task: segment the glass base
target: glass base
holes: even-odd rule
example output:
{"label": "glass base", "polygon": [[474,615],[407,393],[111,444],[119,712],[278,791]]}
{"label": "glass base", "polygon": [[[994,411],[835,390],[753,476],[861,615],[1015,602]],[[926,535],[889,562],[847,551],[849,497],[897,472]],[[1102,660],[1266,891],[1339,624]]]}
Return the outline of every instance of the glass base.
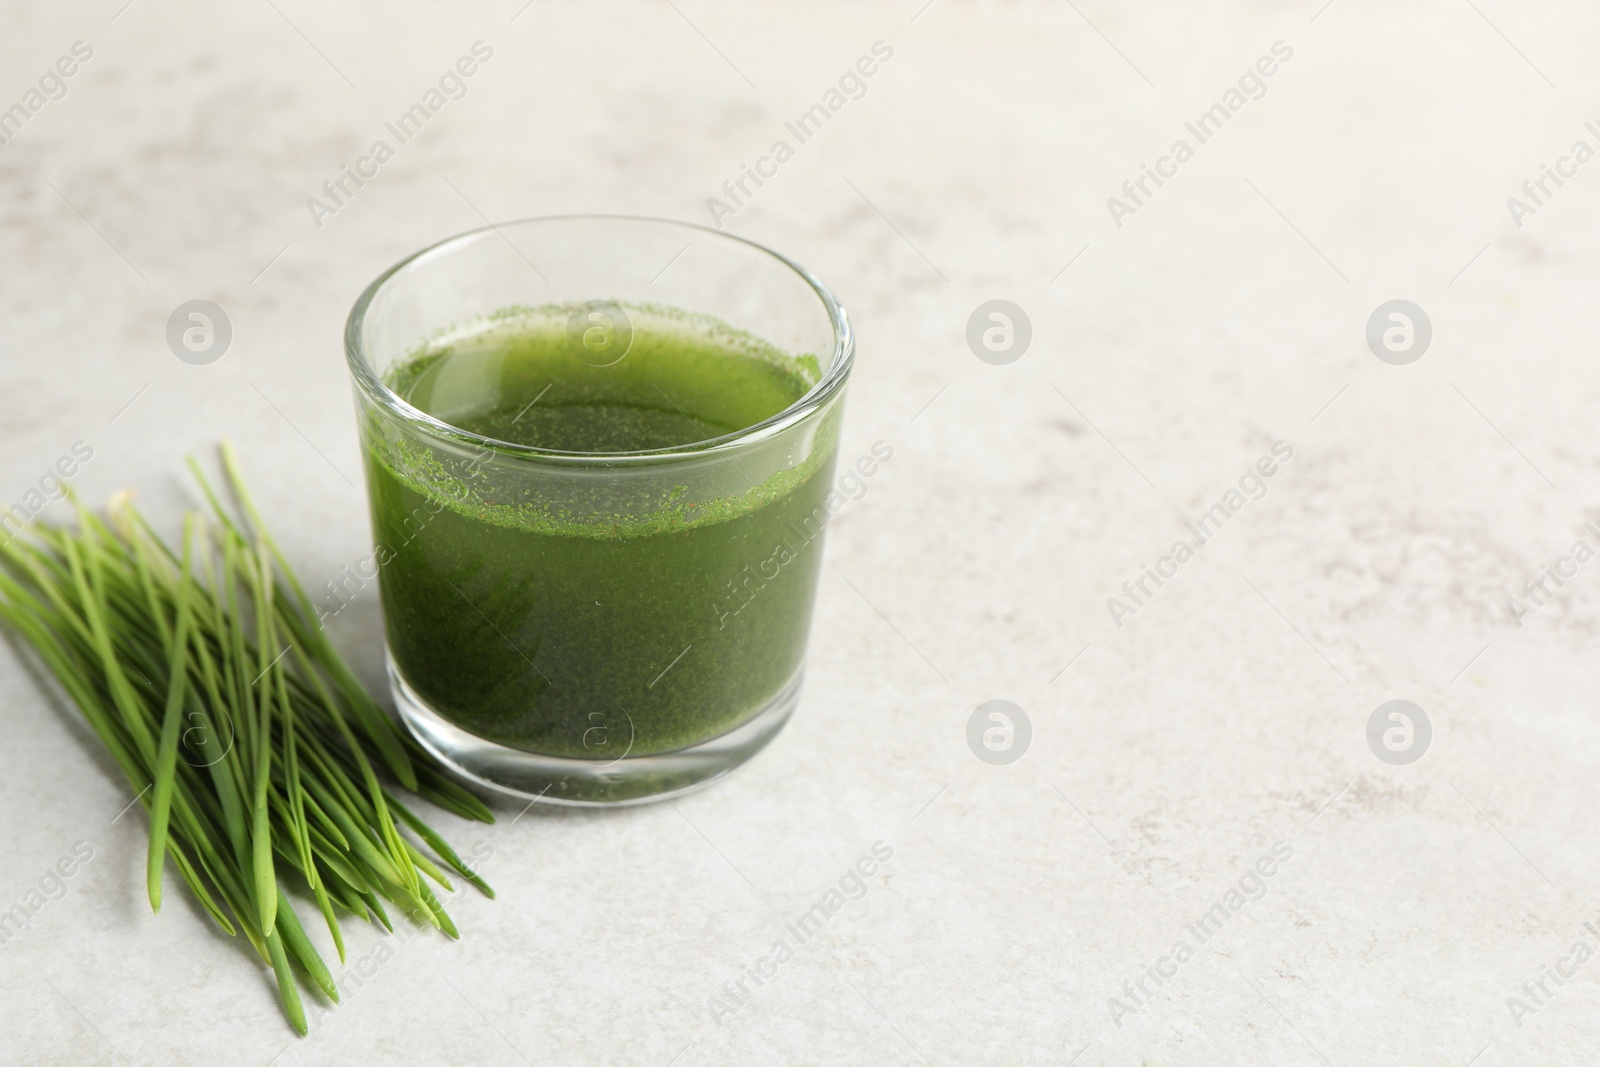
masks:
{"label": "glass base", "polygon": [[752,758],[780,731],[797,706],[803,666],[768,703],[741,726],[709,740],[672,752],[602,761],[543,755],[493,743],[457,727],[427,704],[401,676],[392,659],[386,656],[390,686],[401,718],[418,742],[445,766],[467,780],[506,795],[542,803],[578,806],[615,806],[640,804],[676,797],[710,784]]}

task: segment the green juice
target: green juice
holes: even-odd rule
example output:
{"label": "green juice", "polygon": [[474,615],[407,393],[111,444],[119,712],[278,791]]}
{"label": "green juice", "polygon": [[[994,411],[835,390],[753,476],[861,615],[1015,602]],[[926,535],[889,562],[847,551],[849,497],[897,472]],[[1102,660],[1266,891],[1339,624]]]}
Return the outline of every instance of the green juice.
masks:
{"label": "green juice", "polygon": [[553,469],[548,482],[500,478],[495,441],[572,453],[620,453],[677,448],[746,429],[787,409],[818,383],[818,360],[784,352],[711,319],[663,308],[633,308],[631,347],[606,367],[573,346],[562,309],[511,309],[424,346],[385,374],[386,384],[411,405],[453,427],[490,439],[464,461],[441,462],[423,447],[368,429],[367,462],[390,657],[405,682],[440,715],[480,738],[530,752],[602,760],[669,752],[716,737],[755,715],[797,677],[803,658],[820,562],[837,422],[833,412],[818,427],[818,443],[798,465],[771,470],[708,454],[704,462],[722,488],[710,492],[706,479],[609,481],[589,470]]}

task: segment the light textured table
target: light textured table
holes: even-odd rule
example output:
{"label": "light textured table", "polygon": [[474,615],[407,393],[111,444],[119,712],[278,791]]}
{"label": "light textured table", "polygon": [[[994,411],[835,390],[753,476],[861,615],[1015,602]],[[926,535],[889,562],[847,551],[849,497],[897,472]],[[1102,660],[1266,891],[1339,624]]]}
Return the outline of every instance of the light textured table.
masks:
{"label": "light textured table", "polygon": [[[508,809],[493,829],[438,818],[455,841],[484,853],[501,898],[452,901],[462,941],[352,929],[347,1002],[301,1041],[282,1022],[267,973],[175,891],[158,918],[143,900],[144,815],[84,727],[0,649],[0,911],[22,901],[76,845],[93,855],[0,951],[0,1062],[22,1064],[608,1063],[613,1064],[1581,1064],[1600,1056],[1600,964],[1570,955],[1600,911],[1596,770],[1600,562],[1587,562],[1519,626],[1506,605],[1600,519],[1600,373],[1595,368],[1600,162],[1560,162],[1580,138],[1594,149],[1600,16],[1580,5],[1308,3],[754,5],[671,3],[320,4],[302,0],[100,0],[0,8],[0,107],[11,107],[79,40],[93,52],[0,150],[0,506],[11,507],[79,440],[94,454],[71,481],[90,501],[127,486],[167,529],[192,500],[181,459],[231,435],[289,556],[314,586],[370,551],[340,327],[358,290],[407,251],[493,219],[599,210],[709,221],[707,200],[786,139],[795,151],[721,223],[812,266],[846,301],[861,335],[843,458],[886,441],[894,456],[832,524],[802,710],[772,748],[724,784],[676,803],[608,813]],[[1163,586],[1127,600],[1132,585],[1279,440],[1294,454]],[[192,298],[225,308],[234,339],[219,363],[182,364],[163,337],[169,313]],[[992,698],[1024,708],[1033,737],[1020,761],[993,767],[968,750],[968,717]],[[1364,337],[1373,309],[1399,298],[1425,309],[1432,345],[1409,366],[1380,362]],[[979,361],[964,338],[975,307],[1010,299],[1030,318],[1032,345],[1008,366]],[[1420,761],[1391,766],[1368,748],[1368,716],[1391,698],[1424,708],[1433,737]],[[493,54],[405,145],[385,130],[481,40]],[[786,129],[881,40],[893,54],[803,145]],[[379,607],[371,590],[337,618],[336,637],[374,686],[380,683]],[[787,931],[878,842],[893,855],[803,944]],[[382,138],[394,154],[330,213],[306,206]],[[1229,111],[1227,91],[1281,40],[1282,60]],[[1545,163],[1570,175],[1528,199]],[[1205,142],[1186,128],[1220,101]]]}

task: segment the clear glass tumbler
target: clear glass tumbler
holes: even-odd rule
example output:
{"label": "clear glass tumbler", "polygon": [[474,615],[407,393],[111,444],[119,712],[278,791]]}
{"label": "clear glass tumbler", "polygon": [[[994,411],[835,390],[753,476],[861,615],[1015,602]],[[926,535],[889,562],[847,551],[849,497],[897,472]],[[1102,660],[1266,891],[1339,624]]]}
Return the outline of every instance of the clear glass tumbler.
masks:
{"label": "clear glass tumbler", "polygon": [[[515,795],[568,804],[626,804],[664,798],[704,785],[749,759],[778,732],[796,707],[827,521],[839,498],[830,491],[845,386],[855,351],[847,316],[828,289],[798,265],[753,242],[682,222],[611,215],[524,220],[466,233],[412,255],[373,281],[351,310],[345,337],[365,455],[391,685],[401,717],[423,746],[466,778]],[[744,428],[688,444],[634,451],[559,451],[502,440],[453,425],[436,405],[430,415],[401,396],[396,383],[420,352],[520,315],[559,325],[577,374],[600,390],[629,374],[662,337],[785,354],[808,390],[786,409]],[[492,362],[471,388],[495,390],[500,372]]]}

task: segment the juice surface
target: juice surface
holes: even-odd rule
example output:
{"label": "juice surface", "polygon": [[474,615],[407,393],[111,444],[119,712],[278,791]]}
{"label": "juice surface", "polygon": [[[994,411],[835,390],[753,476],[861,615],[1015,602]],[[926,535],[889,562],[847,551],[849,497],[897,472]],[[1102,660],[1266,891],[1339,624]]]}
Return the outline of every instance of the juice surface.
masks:
{"label": "juice surface", "polygon": [[815,382],[815,365],[770,352],[740,350],[688,332],[638,330],[625,354],[608,365],[596,365],[611,355],[576,354],[564,322],[535,316],[532,322],[515,318],[424,351],[392,372],[389,385],[415,406],[451,425],[497,440],[561,451],[610,453],[668,448],[705,440],[749,427],[788,408]]}
{"label": "juice surface", "polygon": [[[830,413],[806,459],[783,470],[747,472],[737,458],[703,457],[692,462],[720,466],[728,490],[701,494],[694,475],[638,475],[625,484],[600,471],[540,473],[483,448],[484,464],[467,470],[416,459],[404,445],[369,431],[367,461],[390,654],[405,680],[438,712],[479,737],[528,751],[600,760],[670,751],[715,737],[755,714],[793,678],[802,662],[821,553],[835,421]],[[570,343],[565,319],[551,311],[508,312],[424,347],[385,376],[394,392],[429,415],[485,438],[566,452],[613,453],[678,447],[745,429],[785,410],[817,383],[817,360],[789,355],[711,320],[684,315],[634,315],[631,347],[606,367]]]}

